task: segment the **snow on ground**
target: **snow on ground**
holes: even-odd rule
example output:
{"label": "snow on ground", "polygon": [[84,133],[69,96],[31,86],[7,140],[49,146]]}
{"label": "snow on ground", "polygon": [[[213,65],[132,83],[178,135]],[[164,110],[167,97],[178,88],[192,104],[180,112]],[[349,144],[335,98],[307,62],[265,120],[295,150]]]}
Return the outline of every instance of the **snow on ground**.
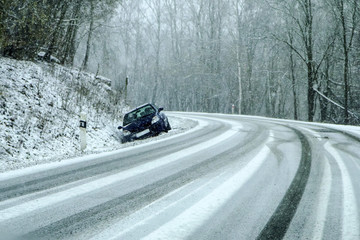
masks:
{"label": "snow on ground", "polygon": [[[37,63],[0,58],[0,172],[22,168],[48,162],[53,162],[89,154],[113,150],[163,138],[186,130],[193,127],[196,123],[173,117],[169,118],[170,123],[174,129],[167,134],[163,134],[155,138],[120,145],[118,125],[121,125],[122,115],[129,110],[129,107],[122,103],[116,105],[112,103],[115,97],[110,87],[111,81],[105,78],[82,72],[76,69],[70,69],[54,64]],[[80,152],[79,133],[79,112],[87,112],[87,133],[88,145],[84,152]]]}

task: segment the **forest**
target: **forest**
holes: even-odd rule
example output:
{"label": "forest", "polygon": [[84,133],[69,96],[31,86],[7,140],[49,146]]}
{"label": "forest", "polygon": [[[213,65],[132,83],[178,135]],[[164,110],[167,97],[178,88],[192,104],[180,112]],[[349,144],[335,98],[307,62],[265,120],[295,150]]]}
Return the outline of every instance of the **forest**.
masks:
{"label": "forest", "polygon": [[112,79],[112,90],[132,107],[150,101],[168,110],[228,113],[346,124],[360,124],[360,2],[356,0],[154,0],[62,0],[0,0],[0,56],[22,60],[45,61],[99,74]]}

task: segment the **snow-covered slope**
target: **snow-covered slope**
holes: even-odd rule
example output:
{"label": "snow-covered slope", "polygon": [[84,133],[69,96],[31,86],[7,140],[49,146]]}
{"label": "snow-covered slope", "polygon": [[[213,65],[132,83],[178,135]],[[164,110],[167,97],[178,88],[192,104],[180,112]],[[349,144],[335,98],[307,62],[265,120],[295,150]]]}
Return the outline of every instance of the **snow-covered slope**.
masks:
{"label": "snow-covered slope", "polygon": [[[169,119],[174,130],[168,134],[154,138],[124,145],[120,144],[117,126],[121,125],[123,113],[128,111],[129,107],[116,99],[115,93],[111,91],[109,79],[82,72],[76,69],[70,69],[57,65],[19,61],[0,57],[0,172],[53,161],[57,161],[81,155],[113,150],[144,142],[151,141],[181,132],[195,125],[195,123],[176,118]],[[88,145],[84,152],[80,152],[79,133],[79,114],[84,111],[87,115],[87,135]]]}
{"label": "snow-covered slope", "polygon": [[68,69],[58,65],[52,65],[0,58],[0,104],[1,108],[0,123],[0,150],[1,172],[5,169],[17,168],[23,166],[36,164],[38,162],[50,161],[79,154],[79,114],[82,110],[88,114],[89,150],[94,146],[118,145],[116,138],[107,136],[115,136],[115,126],[119,124],[122,113],[126,109],[123,104],[114,104],[111,99],[114,95],[110,88],[110,80],[73,69]]}

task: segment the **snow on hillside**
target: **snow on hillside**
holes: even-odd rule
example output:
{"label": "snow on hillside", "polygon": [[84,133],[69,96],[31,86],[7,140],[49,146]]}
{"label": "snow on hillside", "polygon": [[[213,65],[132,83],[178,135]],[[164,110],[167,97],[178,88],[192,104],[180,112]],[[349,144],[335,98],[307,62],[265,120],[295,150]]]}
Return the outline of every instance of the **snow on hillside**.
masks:
{"label": "snow on hillside", "polygon": [[[116,104],[115,94],[111,91],[110,80],[73,69],[69,69],[58,65],[13,60],[0,57],[0,172],[24,167],[46,162],[55,161],[82,155],[79,145],[79,115],[82,111],[87,113],[88,146],[84,153],[86,154],[112,150],[126,146],[119,143],[117,126],[121,124],[122,114],[130,109],[121,102]],[[170,122],[177,131],[183,130],[180,126],[184,125],[183,120],[170,119]]]}

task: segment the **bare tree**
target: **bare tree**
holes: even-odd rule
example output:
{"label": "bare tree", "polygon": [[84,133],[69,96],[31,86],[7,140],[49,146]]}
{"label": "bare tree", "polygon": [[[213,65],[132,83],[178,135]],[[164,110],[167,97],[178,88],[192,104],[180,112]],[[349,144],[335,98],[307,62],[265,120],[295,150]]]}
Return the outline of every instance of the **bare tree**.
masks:
{"label": "bare tree", "polygon": [[349,100],[350,86],[349,82],[350,56],[350,52],[352,48],[355,31],[358,20],[357,12],[359,11],[358,4],[358,0],[334,0],[334,5],[336,6],[336,10],[335,14],[341,26],[341,37],[343,52],[343,71],[344,93],[344,119],[345,123],[349,123]]}

